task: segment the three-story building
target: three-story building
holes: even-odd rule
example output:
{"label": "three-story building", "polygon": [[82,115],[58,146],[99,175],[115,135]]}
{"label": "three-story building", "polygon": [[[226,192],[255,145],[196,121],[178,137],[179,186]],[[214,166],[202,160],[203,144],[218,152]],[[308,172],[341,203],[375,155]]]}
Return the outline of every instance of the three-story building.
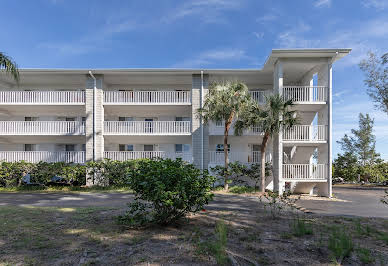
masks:
{"label": "three-story building", "polygon": [[[268,180],[268,188],[282,192],[287,184],[293,191],[307,193],[316,188],[319,194],[331,196],[332,130],[332,63],[349,53],[351,49],[293,49],[288,50],[273,50],[262,69],[254,70],[230,69],[226,70],[190,69],[103,69],[95,70],[73,69],[20,69],[21,81],[17,84],[3,72],[0,76],[0,160],[10,161],[51,162],[62,161],[80,163],[107,158],[115,160],[126,160],[157,157],[180,158],[193,163],[198,167],[204,169],[223,163],[223,124],[214,120],[206,126],[197,114],[197,109],[202,106],[210,82],[220,80],[239,80],[247,84],[253,98],[262,104],[267,94],[278,93],[285,99],[292,99],[302,123],[273,136],[265,159],[273,164],[273,177]],[[247,164],[259,162],[262,134],[258,128],[247,129],[242,136],[233,136],[233,127],[229,139],[230,161],[239,161]]]}

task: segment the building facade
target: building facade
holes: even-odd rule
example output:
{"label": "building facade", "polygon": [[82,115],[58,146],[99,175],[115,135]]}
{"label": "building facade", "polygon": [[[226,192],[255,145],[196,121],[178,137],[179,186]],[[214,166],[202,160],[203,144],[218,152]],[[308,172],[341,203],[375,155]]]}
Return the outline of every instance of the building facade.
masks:
{"label": "building facade", "polygon": [[[0,160],[10,161],[51,162],[62,161],[80,163],[107,158],[117,160],[160,157],[179,158],[193,163],[198,167],[204,169],[223,163],[223,124],[216,121],[206,124],[197,116],[197,109],[202,106],[210,82],[224,80],[238,80],[247,84],[253,98],[261,104],[265,102],[265,95],[276,93],[294,101],[301,123],[288,130],[284,130],[271,139],[266,160],[273,164],[273,177],[268,180],[268,188],[281,192],[288,186],[292,191],[308,193],[315,189],[322,195],[331,196],[332,133],[332,63],[349,53],[351,49],[294,49],[290,50],[273,50],[261,70],[154,69],[103,69],[99,70],[29,69],[20,70],[21,79],[19,85],[2,72],[0,76]],[[248,164],[260,162],[261,130],[254,128],[246,130],[242,136],[233,136],[233,127],[229,138],[230,160]]]}

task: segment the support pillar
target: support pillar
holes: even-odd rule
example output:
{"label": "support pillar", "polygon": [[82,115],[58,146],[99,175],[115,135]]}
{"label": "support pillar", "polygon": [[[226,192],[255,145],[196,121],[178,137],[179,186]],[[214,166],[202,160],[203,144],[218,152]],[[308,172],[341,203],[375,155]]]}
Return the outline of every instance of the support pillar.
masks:
{"label": "support pillar", "polygon": [[209,157],[209,130],[207,125],[204,125],[203,121],[198,115],[197,109],[201,107],[201,99],[205,100],[204,99],[207,93],[208,89],[208,83],[209,77],[205,73],[202,77],[201,74],[194,74],[192,77],[192,89],[191,93],[192,101],[192,147],[193,161],[196,166],[201,169],[208,169]]}
{"label": "support pillar", "polygon": [[[103,134],[104,118],[103,95],[103,76],[96,75],[96,82],[97,88],[94,92],[94,81],[89,75],[88,77],[86,89],[86,100],[85,104],[86,114],[86,120],[85,122],[86,126],[85,130],[86,144],[86,162],[94,161],[99,161],[103,160],[104,156],[104,138]],[[97,185],[101,185],[101,180],[95,176],[87,174],[86,183],[87,186]],[[94,130],[94,115],[95,117],[95,133]],[[93,113],[94,109],[94,105],[95,103],[95,113]],[[94,99],[97,101],[94,103]]]}
{"label": "support pillar", "polygon": [[[273,136],[273,184],[274,192],[278,192],[279,194],[283,194],[284,190],[284,185],[282,169],[283,171],[283,155],[282,132],[282,128],[279,133]],[[274,93],[281,95],[283,94],[283,67],[282,63],[279,59],[275,64],[274,69]]]}

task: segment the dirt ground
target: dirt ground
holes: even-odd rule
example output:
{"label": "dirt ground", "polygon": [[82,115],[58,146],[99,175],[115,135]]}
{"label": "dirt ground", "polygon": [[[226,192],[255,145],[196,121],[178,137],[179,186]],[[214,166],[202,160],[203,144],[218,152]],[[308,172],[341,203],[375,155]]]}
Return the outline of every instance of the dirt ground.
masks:
{"label": "dirt ground", "polygon": [[[213,202],[203,211],[169,227],[154,226],[140,229],[131,229],[117,223],[116,216],[125,212],[126,206],[70,207],[14,206],[0,206],[0,265],[216,265],[222,263],[229,265],[328,265],[334,261],[332,252],[328,248],[329,238],[335,228],[349,235],[354,249],[346,259],[336,259],[344,265],[362,265],[365,261],[373,265],[388,265],[388,220],[376,218],[358,218],[322,216],[315,214],[308,215],[288,209],[281,210],[274,219],[269,208],[265,208],[256,195],[237,195],[217,193]],[[219,235],[215,229],[216,225],[225,224],[226,232],[226,247],[222,246]],[[297,230],[294,226],[297,221],[310,230]]]}

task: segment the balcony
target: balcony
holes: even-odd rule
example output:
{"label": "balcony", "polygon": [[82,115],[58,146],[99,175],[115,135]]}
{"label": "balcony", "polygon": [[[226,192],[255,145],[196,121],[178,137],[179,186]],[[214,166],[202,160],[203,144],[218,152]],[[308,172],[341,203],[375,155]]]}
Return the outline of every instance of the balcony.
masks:
{"label": "balcony", "polygon": [[[249,164],[260,163],[261,161],[261,152],[258,152],[254,151],[252,152],[229,152],[228,154],[229,162],[239,162],[245,164]],[[209,151],[209,163],[212,164],[219,165],[223,165],[224,163],[224,152],[214,151]],[[266,162],[271,162],[272,160],[272,156],[270,153],[266,153],[266,159],[265,157]]]}
{"label": "balcony", "polygon": [[107,135],[169,135],[191,135],[191,121],[104,121],[104,134]]}
{"label": "balcony", "polygon": [[29,105],[37,105],[42,104],[46,105],[50,104],[73,105],[81,105],[85,104],[85,91],[0,91],[0,104],[16,104]]}
{"label": "balcony", "polygon": [[326,142],[327,140],[327,126],[325,125],[296,125],[291,128],[283,130],[283,141],[298,142]]}
{"label": "balcony", "polygon": [[190,91],[104,91],[104,104],[113,104],[136,105],[191,105],[191,95]]}
{"label": "balcony", "polygon": [[192,154],[190,153],[178,153],[159,151],[107,151],[109,152],[104,152],[104,158],[114,160],[120,161],[124,161],[138,159],[143,159],[164,158],[174,159],[181,158],[183,160],[187,162],[192,162]]}
{"label": "balcony", "polygon": [[[210,123],[209,130],[209,135],[219,135],[223,136],[224,134],[224,122],[218,122],[214,123]],[[263,133],[260,127],[251,127],[251,128],[243,130],[243,135],[246,136],[253,136],[262,135]],[[229,131],[229,135],[234,135],[234,128],[233,123]]]}
{"label": "balcony", "polygon": [[283,164],[283,179],[284,179],[288,181],[312,181],[310,180],[319,181],[326,181],[328,177],[328,165],[324,164]]}
{"label": "balcony", "polygon": [[0,121],[0,134],[3,135],[85,135],[85,123],[77,121]]}
{"label": "balcony", "polygon": [[85,151],[60,152],[40,151],[0,151],[0,161],[13,162],[24,161],[32,163],[37,163],[42,161],[45,162],[56,162],[77,163],[81,163],[79,164],[85,163]]}
{"label": "balcony", "polygon": [[260,104],[264,104],[266,101],[266,96],[272,94],[272,90],[255,90],[253,91],[249,91],[250,94],[253,100],[257,101]]}
{"label": "balcony", "polygon": [[325,104],[327,100],[327,87],[323,86],[284,86],[283,89],[283,94],[284,100],[291,100],[295,103],[318,103]]}

